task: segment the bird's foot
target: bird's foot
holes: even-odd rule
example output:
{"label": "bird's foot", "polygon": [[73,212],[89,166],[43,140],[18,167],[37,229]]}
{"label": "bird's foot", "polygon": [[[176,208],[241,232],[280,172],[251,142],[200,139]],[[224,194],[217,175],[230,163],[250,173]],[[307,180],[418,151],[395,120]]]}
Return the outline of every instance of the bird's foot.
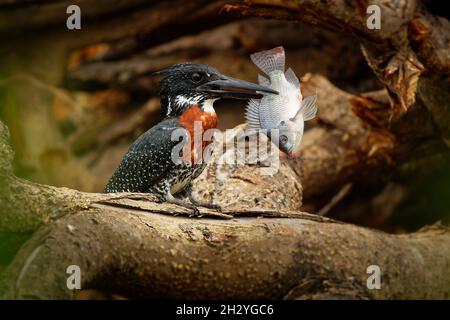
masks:
{"label": "bird's foot", "polygon": [[219,205],[215,203],[207,201],[200,200],[195,197],[190,196],[189,199],[193,205],[212,209],[216,210],[220,212],[222,211],[222,207]]}
{"label": "bird's foot", "polygon": [[209,208],[216,210],[220,212],[222,212],[222,207],[218,204],[212,202],[208,202],[204,207]]}
{"label": "bird's foot", "polygon": [[201,217],[202,215],[197,206],[193,204],[187,204],[189,203],[185,204],[185,207],[191,209],[192,211],[192,213],[188,216],[193,217]]}
{"label": "bird's foot", "polygon": [[170,198],[165,200],[168,203],[175,204],[182,207],[192,210],[192,213],[188,216],[193,217],[200,217],[201,215],[200,211],[199,210],[195,204],[186,202],[182,200],[175,198]]}

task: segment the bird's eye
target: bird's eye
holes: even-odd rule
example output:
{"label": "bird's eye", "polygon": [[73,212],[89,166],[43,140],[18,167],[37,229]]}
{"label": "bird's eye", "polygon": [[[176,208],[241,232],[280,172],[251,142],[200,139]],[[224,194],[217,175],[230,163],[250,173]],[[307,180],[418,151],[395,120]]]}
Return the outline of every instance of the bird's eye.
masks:
{"label": "bird's eye", "polygon": [[285,135],[281,135],[280,137],[280,141],[282,144],[286,144],[288,141],[288,137]]}
{"label": "bird's eye", "polygon": [[191,76],[192,81],[196,82],[196,83],[200,82],[203,78],[203,76],[201,74],[197,73],[193,73]]}

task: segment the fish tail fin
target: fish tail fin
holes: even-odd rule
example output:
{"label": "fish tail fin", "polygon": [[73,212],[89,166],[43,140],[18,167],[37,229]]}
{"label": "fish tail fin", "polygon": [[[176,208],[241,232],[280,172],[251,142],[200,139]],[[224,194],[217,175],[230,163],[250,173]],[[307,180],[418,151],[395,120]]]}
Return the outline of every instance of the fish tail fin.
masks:
{"label": "fish tail fin", "polygon": [[305,97],[302,101],[301,107],[297,113],[296,118],[299,113],[303,115],[303,120],[306,121],[313,119],[316,115],[317,111],[317,95],[313,95],[311,96]]}
{"label": "fish tail fin", "polygon": [[250,99],[247,105],[245,115],[246,120],[248,124],[251,128],[260,128],[259,108],[261,101],[260,99]]}
{"label": "fish tail fin", "polygon": [[250,57],[253,63],[261,70],[268,75],[273,71],[280,70],[284,72],[285,66],[285,55],[284,48],[281,46],[272,49],[251,54]]}

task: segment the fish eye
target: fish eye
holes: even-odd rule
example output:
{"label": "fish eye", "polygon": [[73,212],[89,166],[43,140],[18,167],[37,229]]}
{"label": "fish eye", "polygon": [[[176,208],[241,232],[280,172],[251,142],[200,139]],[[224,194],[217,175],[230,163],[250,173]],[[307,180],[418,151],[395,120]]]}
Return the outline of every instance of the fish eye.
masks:
{"label": "fish eye", "polygon": [[280,141],[282,144],[286,144],[288,141],[288,137],[285,135],[281,135],[280,137]]}
{"label": "fish eye", "polygon": [[193,73],[191,76],[191,80],[196,83],[200,82],[203,78],[203,76],[199,73]]}
{"label": "fish eye", "polygon": [[285,125],[285,121],[283,119],[280,123],[280,125],[284,126]]}

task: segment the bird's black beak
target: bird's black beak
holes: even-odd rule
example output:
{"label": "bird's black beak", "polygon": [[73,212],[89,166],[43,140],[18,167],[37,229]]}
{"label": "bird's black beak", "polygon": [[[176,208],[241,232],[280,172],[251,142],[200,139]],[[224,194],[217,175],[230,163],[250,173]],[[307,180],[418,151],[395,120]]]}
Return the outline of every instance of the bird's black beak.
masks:
{"label": "bird's black beak", "polygon": [[222,98],[247,99],[254,98],[261,98],[264,93],[278,94],[278,92],[269,88],[249,82],[242,80],[222,75],[220,79],[211,81],[202,85],[196,88],[200,91],[206,92],[215,97]]}

